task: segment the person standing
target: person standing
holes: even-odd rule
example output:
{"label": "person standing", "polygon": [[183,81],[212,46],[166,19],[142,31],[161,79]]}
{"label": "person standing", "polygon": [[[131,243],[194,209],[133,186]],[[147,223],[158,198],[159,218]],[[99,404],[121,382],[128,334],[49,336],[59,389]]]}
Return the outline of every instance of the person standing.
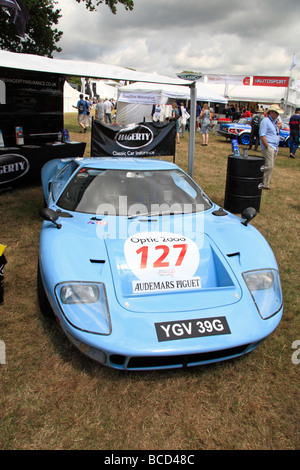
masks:
{"label": "person standing", "polygon": [[207,146],[208,144],[209,134],[211,122],[211,116],[208,104],[206,103],[205,103],[200,114],[200,118],[202,119],[202,123],[201,125],[200,132],[202,135],[202,146]]}
{"label": "person standing", "polygon": [[255,151],[257,151],[259,143],[259,130],[260,124],[262,120],[264,117],[261,110],[258,110],[257,113],[253,114],[253,115],[250,122],[251,128],[249,150],[251,150],[253,145],[255,146]]}
{"label": "person standing", "polygon": [[280,124],[278,124],[278,119],[280,114],[283,114],[284,111],[277,105],[272,105],[267,111],[267,115],[261,122],[259,131],[261,150],[262,148],[262,154],[265,160],[264,168],[263,185],[263,189],[270,190],[270,182],[276,159],[278,151],[279,143],[279,138]]}
{"label": "person standing", "polygon": [[175,101],[172,105],[172,114],[170,119],[168,120],[171,121],[175,121],[175,127],[177,144],[181,143],[180,142],[179,127],[179,122],[180,114],[178,108],[178,106],[176,102]]}
{"label": "person standing", "polygon": [[299,145],[299,140],[300,120],[300,108],[296,108],[295,114],[292,115],[289,121],[290,131],[290,158],[295,158],[295,156],[297,149]]}
{"label": "person standing", "polygon": [[86,109],[85,126],[85,128],[89,127],[89,126],[91,122],[91,104],[90,100],[88,96],[85,97]]}
{"label": "person standing", "polygon": [[181,115],[179,119],[179,133],[181,137],[183,137],[185,136],[185,132],[187,121],[189,118],[190,117],[183,103],[180,104]]}
{"label": "person standing", "polygon": [[74,108],[78,110],[78,121],[80,128],[81,128],[80,133],[86,132],[86,125],[85,127],[86,122],[87,110],[86,102],[84,99],[84,98],[83,94],[80,94],[79,97],[80,98],[78,102],[77,101],[77,106],[75,106],[73,105]]}
{"label": "person standing", "polygon": [[198,131],[200,127],[200,119],[201,107],[197,101],[196,108],[196,131]]}
{"label": "person standing", "polygon": [[109,123],[112,124],[111,113],[112,109],[112,105],[113,106],[111,102],[107,97],[104,103],[105,117],[105,123]]}
{"label": "person standing", "polygon": [[100,99],[99,99],[95,107],[95,117],[96,119],[102,121],[100,122],[104,122],[104,104],[102,100]]}

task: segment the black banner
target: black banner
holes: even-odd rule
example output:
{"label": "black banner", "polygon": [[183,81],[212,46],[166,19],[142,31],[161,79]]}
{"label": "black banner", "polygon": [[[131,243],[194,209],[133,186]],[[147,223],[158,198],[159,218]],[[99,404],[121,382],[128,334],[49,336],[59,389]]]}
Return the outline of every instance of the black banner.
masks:
{"label": "black banner", "polygon": [[128,127],[124,127],[117,125],[108,125],[94,119],[92,128],[91,147],[91,156],[96,157],[112,156],[119,157],[145,157],[168,156],[175,155],[175,139],[176,135],[175,126],[175,122],[169,123],[158,123],[146,122],[138,123]]}

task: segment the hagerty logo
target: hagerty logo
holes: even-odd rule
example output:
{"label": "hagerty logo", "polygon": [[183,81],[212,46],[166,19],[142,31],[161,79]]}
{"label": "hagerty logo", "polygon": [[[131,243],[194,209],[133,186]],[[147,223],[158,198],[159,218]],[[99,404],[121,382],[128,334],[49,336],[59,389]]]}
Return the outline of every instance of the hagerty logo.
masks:
{"label": "hagerty logo", "polygon": [[138,126],[124,128],[119,131],[116,136],[115,140],[121,147],[129,149],[138,149],[150,144],[153,139],[153,133],[151,129],[145,126],[141,125],[136,125]]}
{"label": "hagerty logo", "polygon": [[8,183],[25,175],[29,169],[30,166],[28,160],[23,156],[19,154],[5,154],[0,156],[0,184]]}

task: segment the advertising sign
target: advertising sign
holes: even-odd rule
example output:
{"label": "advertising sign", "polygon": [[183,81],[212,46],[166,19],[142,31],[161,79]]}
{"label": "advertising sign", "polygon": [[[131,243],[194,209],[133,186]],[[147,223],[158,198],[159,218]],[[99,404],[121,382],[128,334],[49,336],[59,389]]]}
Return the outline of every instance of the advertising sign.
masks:
{"label": "advertising sign", "polygon": [[163,123],[141,122],[128,127],[124,127],[113,125],[108,125],[96,120],[93,121],[91,144],[91,156],[96,157],[112,156],[121,157],[141,157],[164,156],[175,155],[175,123]]}
{"label": "advertising sign", "polygon": [[275,77],[269,76],[271,77],[265,76],[253,76],[253,86],[265,86],[282,87],[286,87],[287,89],[289,82],[289,77]]}
{"label": "advertising sign", "polygon": [[250,78],[249,76],[239,75],[228,75],[212,74],[207,76],[207,83],[210,84],[221,84],[242,85],[246,85],[246,86],[250,85]]}

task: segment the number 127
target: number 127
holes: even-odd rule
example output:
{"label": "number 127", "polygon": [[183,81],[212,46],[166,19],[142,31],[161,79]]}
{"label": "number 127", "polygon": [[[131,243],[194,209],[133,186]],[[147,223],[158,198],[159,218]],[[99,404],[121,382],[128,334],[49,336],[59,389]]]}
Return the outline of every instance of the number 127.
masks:
{"label": "number 127", "polygon": [[[154,247],[156,251],[161,250],[163,251],[158,258],[153,263],[153,268],[161,268],[169,266],[169,261],[166,260],[170,252],[170,247],[167,245],[158,245]],[[172,246],[172,249],[178,249],[180,250],[176,261],[175,266],[181,266],[181,265],[186,254],[188,245],[186,244],[178,244]],[[148,246],[143,246],[136,251],[137,254],[141,254],[141,258],[140,269],[146,269],[148,261]]]}

